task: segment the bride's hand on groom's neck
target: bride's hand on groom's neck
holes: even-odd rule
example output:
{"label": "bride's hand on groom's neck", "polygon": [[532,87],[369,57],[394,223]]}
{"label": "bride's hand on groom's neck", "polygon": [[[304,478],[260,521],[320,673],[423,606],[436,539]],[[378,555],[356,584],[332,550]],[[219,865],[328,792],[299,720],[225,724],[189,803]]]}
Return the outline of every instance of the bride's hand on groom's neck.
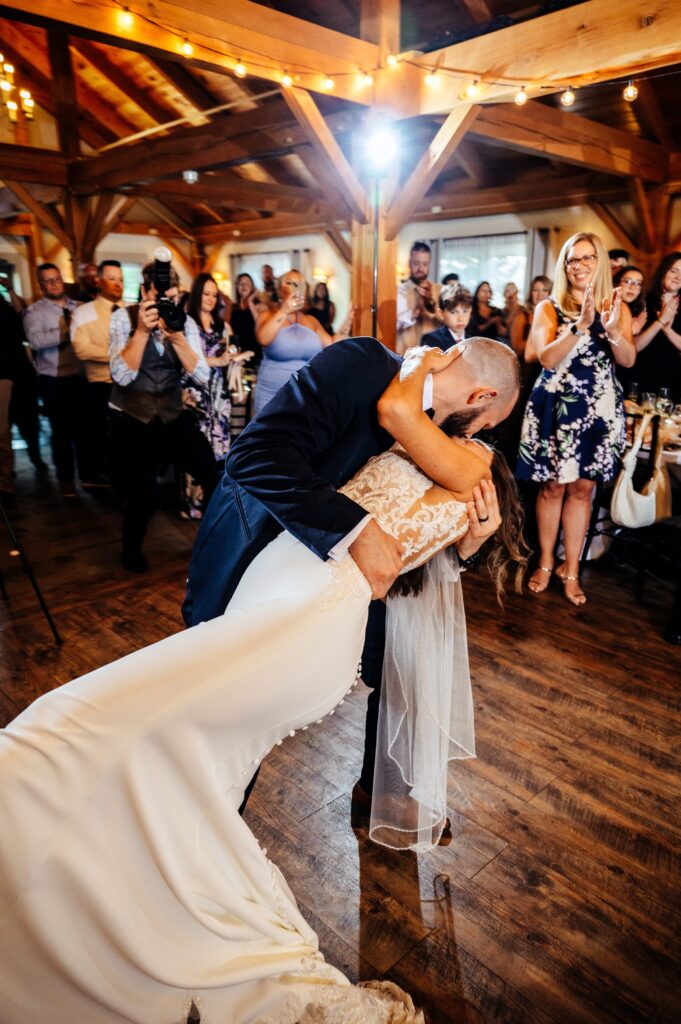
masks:
{"label": "bride's hand on groom's neck", "polygon": [[401,544],[392,536],[384,532],[375,520],[371,519],[350,546],[349,551],[357,565],[371,586],[373,599],[384,599],[403,566]]}

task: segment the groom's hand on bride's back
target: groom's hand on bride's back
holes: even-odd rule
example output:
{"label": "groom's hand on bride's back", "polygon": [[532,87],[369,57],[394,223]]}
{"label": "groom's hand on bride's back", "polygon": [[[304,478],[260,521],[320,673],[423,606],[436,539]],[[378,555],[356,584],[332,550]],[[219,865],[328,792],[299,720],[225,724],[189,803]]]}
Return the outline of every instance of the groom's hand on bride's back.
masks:
{"label": "groom's hand on bride's back", "polygon": [[382,530],[372,518],[350,546],[349,552],[372,588],[373,599],[384,598],[402,569],[401,545],[396,539]]}

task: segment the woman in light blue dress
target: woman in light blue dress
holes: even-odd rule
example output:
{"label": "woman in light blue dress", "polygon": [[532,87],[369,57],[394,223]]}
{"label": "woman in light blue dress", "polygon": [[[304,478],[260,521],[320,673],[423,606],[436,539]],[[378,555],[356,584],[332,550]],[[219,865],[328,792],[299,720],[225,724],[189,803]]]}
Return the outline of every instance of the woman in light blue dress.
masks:
{"label": "woman in light blue dress", "polygon": [[352,322],[352,307],[339,332],[331,336],[325,331],[318,320],[303,311],[306,304],[306,282],[298,270],[291,270],[281,277],[279,284],[280,303],[260,314],[256,326],[256,337],[263,350],[263,354],[256,385],[253,412],[256,416],[287,381],[293,372],[299,369],[326,346],[348,337]]}

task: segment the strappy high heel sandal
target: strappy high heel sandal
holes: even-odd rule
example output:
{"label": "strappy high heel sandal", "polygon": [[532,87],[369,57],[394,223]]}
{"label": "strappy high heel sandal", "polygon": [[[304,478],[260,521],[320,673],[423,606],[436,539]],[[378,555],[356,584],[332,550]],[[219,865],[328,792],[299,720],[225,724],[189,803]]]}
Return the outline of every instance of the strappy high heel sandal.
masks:
{"label": "strappy high heel sandal", "polygon": [[[537,594],[545,592],[550,584],[551,576],[554,570],[544,566],[538,566],[534,571],[527,585],[529,590],[533,593]],[[540,578],[534,580],[534,576],[539,572],[546,574],[545,581]]]}
{"label": "strappy high heel sandal", "polygon": [[565,584],[569,582],[575,582],[579,583],[580,578],[579,575],[566,575],[557,571],[556,574],[563,584],[564,590],[564,595],[567,601],[577,607],[580,607],[587,603],[587,598],[580,586],[578,591],[570,596],[565,589]]}

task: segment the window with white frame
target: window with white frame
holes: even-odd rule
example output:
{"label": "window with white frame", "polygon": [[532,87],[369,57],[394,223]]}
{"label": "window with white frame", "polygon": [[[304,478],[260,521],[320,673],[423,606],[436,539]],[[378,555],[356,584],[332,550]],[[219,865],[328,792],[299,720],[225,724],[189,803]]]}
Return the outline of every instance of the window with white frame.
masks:
{"label": "window with white frame", "polygon": [[457,273],[461,282],[473,293],[481,281],[488,281],[493,291],[493,305],[503,306],[503,291],[506,284],[512,281],[516,284],[521,295],[525,294],[528,259],[528,236],[526,232],[516,232],[503,234],[443,239],[441,243],[439,270],[440,278],[451,272]]}

